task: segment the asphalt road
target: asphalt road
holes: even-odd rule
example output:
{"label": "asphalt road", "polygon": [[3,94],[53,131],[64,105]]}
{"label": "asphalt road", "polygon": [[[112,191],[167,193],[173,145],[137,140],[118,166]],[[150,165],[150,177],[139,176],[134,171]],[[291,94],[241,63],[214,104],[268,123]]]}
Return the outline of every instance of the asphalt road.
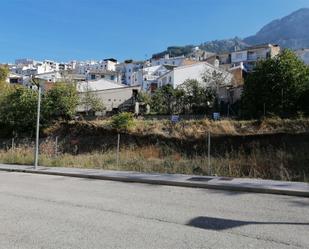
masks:
{"label": "asphalt road", "polygon": [[108,248],[126,249],[135,248],[148,249],[174,248],[178,249],[201,248],[226,248],[230,249],[251,248],[276,248],[280,249],[291,248],[309,248],[309,198],[283,196],[187,188],[83,179],[57,176],[37,175],[18,173],[0,172],[0,249],[49,249]]}

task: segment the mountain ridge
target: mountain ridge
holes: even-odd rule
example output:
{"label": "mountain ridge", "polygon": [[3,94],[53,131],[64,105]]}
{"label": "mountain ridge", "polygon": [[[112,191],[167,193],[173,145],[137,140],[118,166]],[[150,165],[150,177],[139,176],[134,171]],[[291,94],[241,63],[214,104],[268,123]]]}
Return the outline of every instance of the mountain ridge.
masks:
{"label": "mountain ridge", "polygon": [[208,52],[219,53],[229,52],[245,48],[254,45],[270,43],[279,45],[284,48],[288,48],[293,50],[305,48],[309,48],[309,8],[301,8],[284,17],[274,20],[264,26],[254,35],[242,39],[236,36],[235,38],[210,41],[197,45],[192,45],[167,47],[167,50],[161,52],[153,55],[154,58],[162,55],[169,54],[170,56],[189,55],[194,47],[198,46],[199,48]]}

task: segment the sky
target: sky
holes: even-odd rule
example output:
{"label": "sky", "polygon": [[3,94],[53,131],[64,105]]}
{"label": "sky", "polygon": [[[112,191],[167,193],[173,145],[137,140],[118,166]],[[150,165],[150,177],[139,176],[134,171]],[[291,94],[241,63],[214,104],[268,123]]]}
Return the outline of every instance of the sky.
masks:
{"label": "sky", "polygon": [[309,0],[0,0],[1,8],[0,21],[1,25],[0,38],[0,62],[5,63],[13,62],[18,58],[31,58],[39,60],[48,59],[60,61],[81,60],[92,59],[96,60],[113,57],[121,61],[125,59],[146,59],[154,53],[165,50],[169,46],[195,44],[218,39],[231,38],[237,36],[244,38],[254,34],[267,23],[275,19],[281,18],[300,8],[309,7]]}

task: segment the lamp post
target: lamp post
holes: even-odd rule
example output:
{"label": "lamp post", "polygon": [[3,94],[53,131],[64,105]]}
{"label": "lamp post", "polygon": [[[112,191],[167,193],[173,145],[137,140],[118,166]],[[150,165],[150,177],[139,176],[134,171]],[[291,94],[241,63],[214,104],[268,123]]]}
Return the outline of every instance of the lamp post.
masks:
{"label": "lamp post", "polygon": [[38,166],[39,154],[39,138],[40,120],[40,116],[41,98],[41,87],[39,83],[35,81],[34,77],[33,76],[32,80],[34,84],[38,87],[38,95],[37,110],[37,114],[36,131],[36,142],[35,147],[34,164],[34,169],[36,170]]}

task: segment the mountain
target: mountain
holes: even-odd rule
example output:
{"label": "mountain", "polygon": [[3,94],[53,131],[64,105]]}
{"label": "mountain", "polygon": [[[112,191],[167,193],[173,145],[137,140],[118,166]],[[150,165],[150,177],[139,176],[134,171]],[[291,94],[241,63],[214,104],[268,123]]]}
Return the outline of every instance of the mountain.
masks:
{"label": "mountain", "polygon": [[303,8],[281,19],[275,20],[271,22],[265,26],[255,35],[244,39],[244,42],[253,45],[265,43],[271,43],[278,44],[283,47],[292,49],[307,48],[309,47],[309,8]]}
{"label": "mountain", "polygon": [[167,50],[157,53],[152,55],[152,58],[159,58],[164,57],[164,55],[168,54],[172,57],[175,57],[184,55],[186,56],[190,54],[195,46],[193,45],[188,45],[184,46],[172,46],[167,48]]}
{"label": "mountain", "polygon": [[203,44],[199,45],[199,48],[206,51],[216,53],[231,52],[236,50],[240,50],[249,46],[249,45],[244,42],[244,41],[240,39],[242,38],[236,37],[232,39],[218,40],[202,43]]}
{"label": "mountain", "polygon": [[242,49],[248,47],[249,45],[244,42],[240,39],[240,38],[236,37],[235,38],[222,40],[218,40],[206,42],[199,45],[174,46],[168,47],[167,50],[152,55],[153,58],[159,58],[167,54],[168,54],[172,57],[179,56],[183,55],[186,56],[192,53],[193,49],[197,46],[201,49],[207,51],[207,52],[218,53],[228,52],[235,51],[235,49]]}
{"label": "mountain", "polygon": [[210,52],[217,53],[230,52],[236,49],[242,49],[252,45],[255,45],[268,43],[277,44],[284,48],[296,49],[305,48],[309,48],[309,8],[302,8],[285,17],[273,21],[265,26],[255,35],[246,38],[242,40],[241,38],[237,37],[230,39],[210,41],[198,45],[176,46],[167,48],[167,50],[153,55],[154,58],[163,56],[168,53],[171,56],[189,55],[192,51],[194,47],[198,46],[201,49]]}

